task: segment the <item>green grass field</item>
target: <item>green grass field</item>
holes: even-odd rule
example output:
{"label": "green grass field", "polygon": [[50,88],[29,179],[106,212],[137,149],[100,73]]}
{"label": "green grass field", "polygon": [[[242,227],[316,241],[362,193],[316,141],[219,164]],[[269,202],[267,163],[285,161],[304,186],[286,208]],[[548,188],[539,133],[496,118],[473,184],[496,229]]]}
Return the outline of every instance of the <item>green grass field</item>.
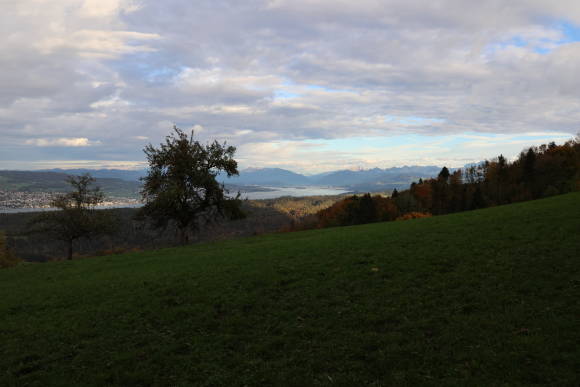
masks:
{"label": "green grass field", "polygon": [[263,236],[195,246],[47,264],[27,264],[0,272],[0,385],[13,386],[133,386],[239,386],[299,386],[322,385],[350,386],[485,385],[580,385],[580,192],[542,200],[425,219]]}

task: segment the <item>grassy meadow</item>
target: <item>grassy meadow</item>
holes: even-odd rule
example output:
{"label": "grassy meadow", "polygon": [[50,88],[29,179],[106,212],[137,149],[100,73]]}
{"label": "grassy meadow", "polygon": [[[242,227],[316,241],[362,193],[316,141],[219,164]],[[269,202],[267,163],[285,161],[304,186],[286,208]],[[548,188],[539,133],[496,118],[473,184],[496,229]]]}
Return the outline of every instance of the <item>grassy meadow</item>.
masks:
{"label": "grassy meadow", "polygon": [[279,385],[283,386],[552,385],[580,385],[580,192],[535,201],[423,219],[262,236],[137,253],[41,264],[25,264],[0,272],[0,386],[160,386],[258,386]]}

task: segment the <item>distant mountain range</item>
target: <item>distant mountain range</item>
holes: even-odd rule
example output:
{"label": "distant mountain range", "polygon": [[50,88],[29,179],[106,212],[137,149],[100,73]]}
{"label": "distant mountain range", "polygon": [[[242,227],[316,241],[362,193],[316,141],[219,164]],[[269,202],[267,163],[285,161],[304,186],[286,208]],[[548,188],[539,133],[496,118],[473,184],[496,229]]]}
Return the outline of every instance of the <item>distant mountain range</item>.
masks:
{"label": "distant mountain range", "polygon": [[222,177],[223,181],[233,184],[242,185],[255,185],[279,187],[284,186],[323,186],[342,187],[354,191],[370,191],[389,190],[395,188],[407,188],[409,184],[422,178],[424,179],[436,176],[440,171],[442,167],[434,166],[405,166],[385,169],[376,168],[367,170],[340,170],[308,176],[278,168],[254,168],[242,170],[239,176],[228,178]]}
{"label": "distant mountain range", "polygon": [[[251,189],[247,186],[278,187],[309,186],[319,186],[340,187],[350,191],[359,192],[368,192],[407,188],[412,182],[436,176],[440,171],[442,167],[434,166],[405,166],[384,169],[376,168],[365,170],[339,170],[307,176],[287,170],[278,168],[250,168],[240,171],[240,175],[229,178],[224,175],[217,176],[219,180],[230,186],[235,186],[247,191]],[[106,192],[125,195],[131,193],[133,197],[139,190],[140,183],[139,178],[146,175],[146,170],[95,169],[52,169],[40,171],[0,171],[0,189],[11,190],[18,188],[35,191],[44,190],[60,191],[68,186],[64,182],[66,175],[77,175],[89,173],[96,178],[98,183]]]}

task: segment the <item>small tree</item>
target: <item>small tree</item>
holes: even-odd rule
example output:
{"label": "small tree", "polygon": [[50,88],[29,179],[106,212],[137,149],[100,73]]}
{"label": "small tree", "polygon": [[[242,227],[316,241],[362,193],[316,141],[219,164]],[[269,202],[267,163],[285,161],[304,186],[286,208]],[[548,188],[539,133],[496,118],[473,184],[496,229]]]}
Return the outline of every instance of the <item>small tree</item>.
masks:
{"label": "small tree", "polygon": [[450,173],[447,167],[445,166],[444,166],[438,175],[438,180],[443,182],[446,183],[447,183],[450,176]]}
{"label": "small tree", "polygon": [[95,235],[109,233],[115,230],[117,225],[117,220],[108,211],[96,211],[95,206],[104,202],[104,194],[99,187],[91,188],[90,185],[96,181],[88,173],[81,176],[71,176],[66,180],[74,189],[69,193],[58,195],[50,204],[59,210],[45,212],[37,216],[32,220],[33,232],[41,232],[51,235],[56,239],[65,242],[67,247],[67,259],[72,259],[73,251],[73,242],[79,238],[95,236]]}
{"label": "small tree", "polygon": [[169,221],[173,221],[177,228],[181,245],[189,241],[189,231],[198,228],[200,222],[208,222],[220,217],[238,218],[243,217],[240,207],[239,192],[237,197],[228,197],[224,185],[217,182],[216,177],[220,172],[225,172],[227,176],[238,175],[237,164],[233,157],[237,148],[216,142],[204,146],[194,139],[192,130],[191,137],[175,126],[173,131],[157,149],[150,144],[144,149],[149,165],[148,175],[142,179],[143,183],[142,196],[145,203],[141,210],[141,215],[153,218],[156,227],[166,227]]}

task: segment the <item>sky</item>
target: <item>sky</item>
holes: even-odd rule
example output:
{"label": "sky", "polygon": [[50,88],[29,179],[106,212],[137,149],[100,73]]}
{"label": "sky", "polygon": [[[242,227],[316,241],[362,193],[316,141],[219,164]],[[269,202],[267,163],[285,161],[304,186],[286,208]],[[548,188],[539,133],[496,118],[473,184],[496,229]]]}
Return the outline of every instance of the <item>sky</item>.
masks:
{"label": "sky", "polygon": [[526,147],[553,141],[560,144],[580,133],[580,0],[433,0],[195,0],[0,0],[0,169],[89,168],[142,168],[146,166],[143,148],[150,143],[158,145],[175,125],[194,134],[203,143],[216,139],[237,147],[236,157],[240,167],[278,167],[309,174],[332,170],[419,165],[458,167],[502,154],[511,159]]}

